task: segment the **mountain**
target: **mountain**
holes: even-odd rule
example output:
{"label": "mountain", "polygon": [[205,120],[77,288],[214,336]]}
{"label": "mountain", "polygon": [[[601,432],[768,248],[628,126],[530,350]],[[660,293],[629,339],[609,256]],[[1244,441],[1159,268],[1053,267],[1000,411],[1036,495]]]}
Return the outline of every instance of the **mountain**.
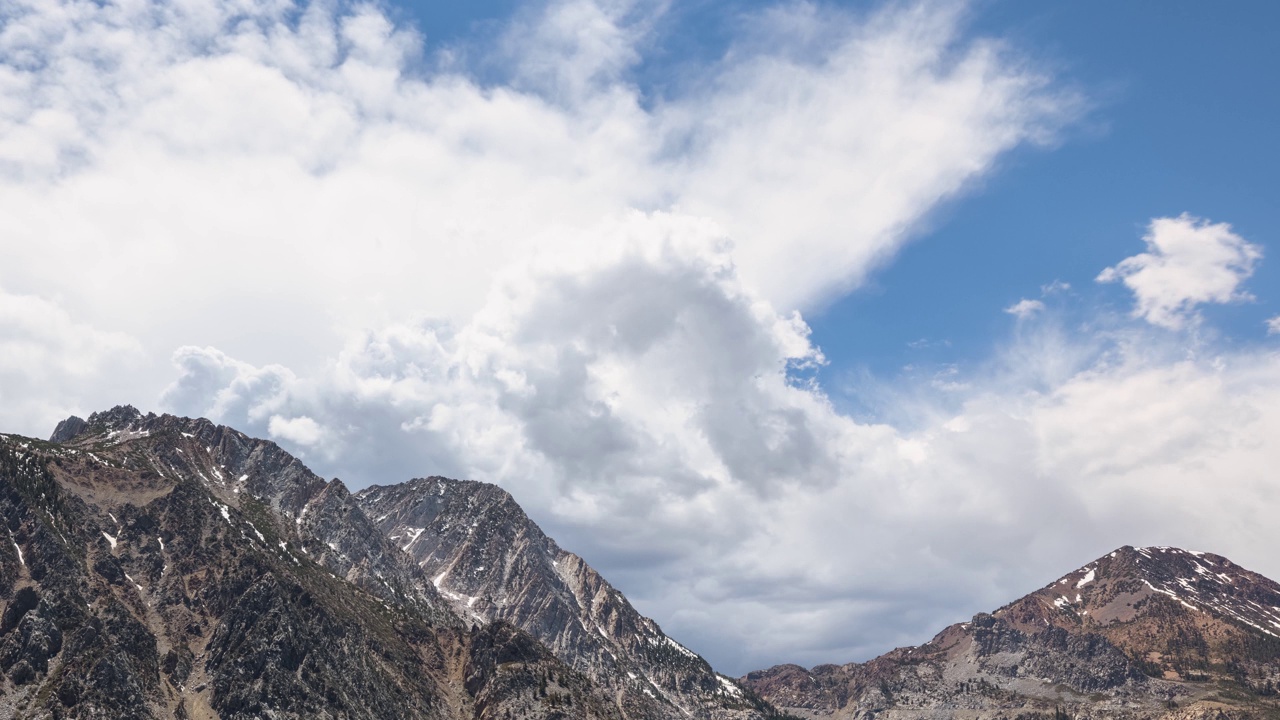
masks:
{"label": "mountain", "polygon": [[945,629],[924,646],[896,649],[869,662],[804,668],[788,664],[748,674],[741,681],[778,707],[805,718],[1011,718],[1056,717],[1091,718],[1280,718],[1276,689],[1280,682],[1280,585],[1216,555],[1170,548],[1137,548],[1125,546],[995,611]]}
{"label": "mountain", "polygon": [[923,646],[897,649],[869,662],[804,668],[785,664],[732,681],[666,634],[584,561],[549,538],[505,491],[492,485],[432,477],[350,493],[340,480],[323,480],[276,445],[209,422],[120,408],[59,423],[50,441],[0,435],[0,718],[280,718],[482,720],[779,720],[783,718],[1044,718],[1280,719],[1280,585],[1219,556],[1170,548],[1121,548],[991,613],[947,628]]}
{"label": "mountain", "polygon": [[637,612],[626,598],[578,556],[559,547],[525,513],[507,492],[491,484],[432,477],[387,487],[373,486],[356,494],[359,501],[384,534],[410,555],[461,616],[483,623],[506,620],[540,640],[561,659],[611,691],[630,719],[683,717],[713,719],[755,718],[767,711],[758,699],[715,671],[705,660],[664,634],[658,624]]}
{"label": "mountain", "polygon": [[523,631],[502,621],[474,626],[456,615],[412,560],[379,532],[341,482],[321,480],[278,446],[202,420],[140,414],[130,407],[61,423],[51,442],[0,434],[0,511],[8,541],[0,544],[0,718],[416,718],[505,720],[509,718],[623,719],[614,699]]}

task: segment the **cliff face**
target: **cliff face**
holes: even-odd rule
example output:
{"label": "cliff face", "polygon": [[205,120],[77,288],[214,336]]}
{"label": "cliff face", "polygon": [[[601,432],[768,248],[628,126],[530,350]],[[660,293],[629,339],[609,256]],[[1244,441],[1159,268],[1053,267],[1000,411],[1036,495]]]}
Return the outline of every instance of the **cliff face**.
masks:
{"label": "cliff face", "polygon": [[867,663],[816,667],[781,666],[749,674],[743,681],[772,703],[807,717],[1012,717],[1059,713],[1086,718],[1280,717],[1274,688],[1280,683],[1280,585],[1215,555],[1168,548],[1123,547],[990,614],[979,614],[971,622],[950,626],[922,647],[899,649]]}
{"label": "cliff face", "polygon": [[274,445],[201,420],[141,415],[128,407],[58,426],[57,443],[0,435],[0,512],[8,542],[0,543],[0,717],[167,718],[622,718],[611,698],[521,630],[501,621],[474,627],[460,619],[409,558],[380,533],[339,481],[325,482]]}
{"label": "cliff face", "polygon": [[626,598],[578,556],[562,549],[534,523],[505,490],[492,485],[433,477],[387,487],[372,487],[358,493],[359,501],[384,534],[407,552],[460,614],[477,622],[508,621],[535,636],[565,662],[609,689],[630,718],[759,718],[773,712],[729,679],[717,674],[706,661],[664,634],[655,622],[637,612]]}

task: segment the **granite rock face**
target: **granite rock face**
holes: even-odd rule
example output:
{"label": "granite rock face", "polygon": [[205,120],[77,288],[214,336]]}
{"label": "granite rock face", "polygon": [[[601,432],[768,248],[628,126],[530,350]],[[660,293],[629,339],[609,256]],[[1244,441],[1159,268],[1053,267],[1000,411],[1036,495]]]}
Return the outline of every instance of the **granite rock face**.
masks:
{"label": "granite rock face", "polygon": [[373,486],[358,493],[359,501],[383,533],[408,553],[461,615],[481,624],[501,619],[523,629],[544,643],[557,657],[610,690],[621,709],[631,718],[766,718],[774,712],[734,681],[716,673],[706,661],[663,633],[657,623],[637,612],[626,598],[578,556],[559,547],[525,513],[507,492],[492,484],[433,477],[385,487]]}
{"label": "granite rock face", "polygon": [[895,650],[870,662],[802,668],[791,664],[751,673],[742,680],[772,703],[801,717],[859,718],[1016,717],[1129,718],[1280,718],[1275,686],[1280,685],[1280,585],[1218,556],[1169,548],[1137,548],[1125,546],[1000,609],[947,628],[923,646]]}

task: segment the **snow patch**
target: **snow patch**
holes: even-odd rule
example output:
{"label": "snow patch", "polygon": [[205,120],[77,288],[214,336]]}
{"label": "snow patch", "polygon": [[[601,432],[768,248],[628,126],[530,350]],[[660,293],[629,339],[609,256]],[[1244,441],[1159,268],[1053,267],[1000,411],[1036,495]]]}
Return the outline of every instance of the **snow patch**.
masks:
{"label": "snow patch", "polygon": [[717,675],[716,677],[724,691],[728,694],[735,697],[741,697],[741,690],[734,684],[732,682],[721,676]]}
{"label": "snow patch", "polygon": [[407,552],[413,545],[425,530],[425,528],[407,528],[409,531],[409,542],[402,547],[402,551]]}
{"label": "snow patch", "polygon": [[1095,569],[1090,567],[1082,579],[1078,581],[1076,585],[1077,589],[1081,588],[1096,579]]}
{"label": "snow patch", "polygon": [[102,534],[109,543],[113,551],[117,546],[117,538],[103,531]]}

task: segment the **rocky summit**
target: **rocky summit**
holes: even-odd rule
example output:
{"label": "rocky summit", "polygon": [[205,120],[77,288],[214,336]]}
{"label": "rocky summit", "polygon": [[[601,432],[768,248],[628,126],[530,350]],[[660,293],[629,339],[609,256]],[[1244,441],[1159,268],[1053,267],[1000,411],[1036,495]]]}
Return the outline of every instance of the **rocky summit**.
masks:
{"label": "rocky summit", "polygon": [[489,484],[432,477],[388,487],[370,487],[356,496],[383,532],[409,554],[461,616],[480,623],[507,621],[536,637],[564,661],[609,690],[628,717],[748,718],[757,716],[763,709],[759,701],[729,679],[717,674],[706,661],[664,633],[656,622],[639,614],[623,595],[578,556],[561,548],[539,529],[505,490]]}
{"label": "rocky summit", "polygon": [[[467,585],[462,570],[482,578],[495,544],[518,535],[531,539],[524,562],[535,564],[552,543],[496,487],[458,483],[484,509],[467,515],[471,533],[422,531],[414,538],[451,560],[449,573],[422,561],[402,529],[370,515],[374,494],[352,495],[339,480],[322,480],[280,447],[204,420],[147,414],[124,407],[59,424],[50,441],[0,434],[0,511],[7,535],[0,556],[0,718],[417,718],[505,720],[546,718],[619,720],[688,717],[758,720],[777,716],[773,709],[670,639],[578,560],[576,592],[611,598],[612,611],[597,603],[588,618],[621,633],[623,618],[640,632],[637,642],[594,644],[554,626],[575,622],[555,600],[526,602],[521,612],[498,613],[499,600],[466,606],[464,591],[504,599],[497,586]],[[445,483],[433,479],[404,484],[397,510],[426,527],[421,490]],[[502,587],[543,593],[545,580],[533,573],[521,584],[510,574]],[[388,500],[396,487],[378,489]]]}
{"label": "rocky summit", "polygon": [[1280,585],[1216,555],[1165,547],[1121,548],[998,610],[946,628],[925,645],[894,650],[869,662],[804,668],[788,664],[748,674],[742,680],[763,697],[796,716],[808,718],[1152,718],[1185,719],[1280,718]]}

